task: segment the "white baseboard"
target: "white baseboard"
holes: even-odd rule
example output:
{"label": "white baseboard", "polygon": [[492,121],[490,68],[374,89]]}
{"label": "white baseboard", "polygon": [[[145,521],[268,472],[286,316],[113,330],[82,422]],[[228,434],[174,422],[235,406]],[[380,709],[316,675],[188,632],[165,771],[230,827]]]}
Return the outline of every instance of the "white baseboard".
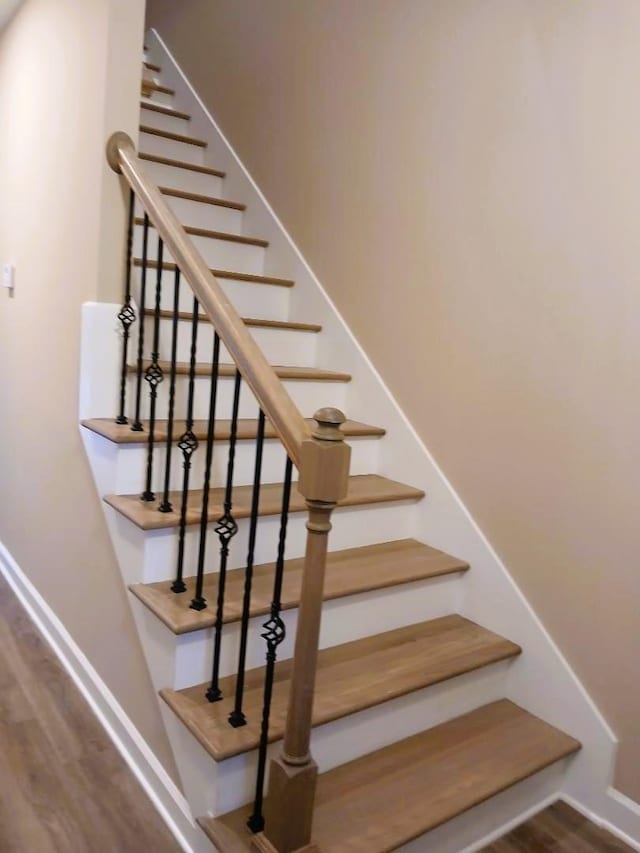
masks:
{"label": "white baseboard", "polygon": [[582,814],[593,823],[609,832],[634,850],[640,851],[640,805],[613,788],[609,788],[602,806],[602,814],[598,814],[584,806],[580,802],[563,793],[560,797],[569,805]]}
{"label": "white baseboard", "polygon": [[64,626],[20,568],[5,546],[0,541],[0,570],[35,624],[85,699],[185,853],[195,853],[194,843],[198,848],[201,833],[191,816],[187,801],[166,772],[148,745],[109,689]]}

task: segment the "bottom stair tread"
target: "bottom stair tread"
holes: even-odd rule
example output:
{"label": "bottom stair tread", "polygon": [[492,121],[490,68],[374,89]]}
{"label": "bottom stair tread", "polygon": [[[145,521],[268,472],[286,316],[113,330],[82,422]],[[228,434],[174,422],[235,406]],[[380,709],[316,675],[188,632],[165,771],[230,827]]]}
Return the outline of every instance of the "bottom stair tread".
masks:
{"label": "bottom stair tread", "polygon": [[[313,841],[323,853],[381,853],[392,850],[431,830],[581,748],[579,742],[507,700],[500,700],[327,772],[319,776],[313,830]],[[251,850],[250,834],[245,824],[252,807],[247,806],[217,818],[203,818],[199,822],[207,835],[223,853]]]}

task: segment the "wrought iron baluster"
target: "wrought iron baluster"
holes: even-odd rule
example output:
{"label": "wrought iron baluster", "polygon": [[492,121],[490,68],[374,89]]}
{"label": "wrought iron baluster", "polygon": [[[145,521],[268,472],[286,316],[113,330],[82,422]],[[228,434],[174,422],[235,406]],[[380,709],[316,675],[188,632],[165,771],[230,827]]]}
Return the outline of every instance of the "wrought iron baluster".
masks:
{"label": "wrought iron baluster", "polygon": [[120,396],[119,413],[116,419],[116,424],[128,424],[128,419],[125,414],[126,396],[128,348],[130,333],[130,326],[136,321],[136,313],[131,304],[131,272],[133,229],[133,222],[135,199],[133,190],[131,190],[129,202],[126,255],[125,292],[123,305],[117,316],[121,323],[123,330],[123,340],[120,385]]}
{"label": "wrought iron baluster", "polygon": [[159,346],[161,297],[163,262],[163,240],[158,236],[157,268],[155,298],[153,341],[153,347],[151,355],[151,361],[145,372],[145,377],[150,389],[150,405],[149,428],[147,450],[146,488],[140,498],[144,501],[151,501],[155,500],[155,494],[152,490],[153,466],[155,435],[155,423],[158,385],[164,380],[164,373],[159,363]]}
{"label": "wrought iron baluster", "polygon": [[239,727],[246,724],[246,718],[242,710],[249,620],[255,544],[258,518],[261,472],[265,425],[265,415],[260,408],[258,423],[254,477],[250,523],[247,562],[245,572],[245,579],[241,628],[240,647],[234,708],[229,717],[229,723],[234,727]]}
{"label": "wrought iron baluster", "polygon": [[263,624],[264,632],[261,636],[265,639],[267,645],[266,666],[260,739],[255,796],[253,811],[247,822],[248,827],[255,833],[263,831],[265,823],[262,809],[268,742],[269,722],[277,649],[286,637],[286,629],[281,617],[281,600],[284,566],[285,547],[291,489],[292,467],[291,459],[287,457],[285,472],[277,558],[275,568],[273,592],[269,619]]}
{"label": "wrought iron baluster", "polygon": [[144,335],[145,329],[144,324],[146,297],[146,286],[148,251],[149,218],[145,211],[143,223],[142,258],[139,312],[140,318],[139,327],[137,361],[136,372],[135,415],[134,422],[131,426],[131,431],[143,431],[143,426],[140,418],[144,351]]}
{"label": "wrought iron baluster", "polygon": [[190,604],[190,608],[200,611],[206,608],[207,603],[202,593],[203,588],[204,570],[208,521],[208,511],[212,461],[214,444],[215,416],[218,380],[220,340],[218,334],[214,330],[210,400],[208,420],[207,443],[200,526],[200,535],[195,594]]}
{"label": "wrought iron baluster", "polygon": [[183,456],[183,476],[178,545],[178,553],[176,577],[171,588],[174,593],[181,593],[187,590],[183,579],[185,538],[186,530],[186,517],[191,464],[191,459],[199,444],[198,440],[193,431],[193,413],[198,323],[199,306],[198,301],[194,297],[191,326],[191,338],[187,411],[185,430],[178,442],[178,447],[181,451]]}
{"label": "wrought iron baluster", "polygon": [[180,288],[180,270],[176,265],[174,280],[174,288],[171,355],[168,415],[166,449],[164,488],[163,499],[159,507],[159,511],[165,513],[172,512],[173,506],[169,499],[170,479],[175,403],[176,367],[178,331],[179,298]]}
{"label": "wrought iron baluster", "polygon": [[237,532],[238,526],[232,514],[232,496],[235,454],[237,435],[239,404],[241,384],[241,373],[236,369],[234,388],[233,406],[229,440],[227,476],[223,509],[223,514],[218,521],[215,530],[219,537],[221,545],[216,614],[212,676],[211,684],[206,693],[206,698],[211,702],[222,700],[222,693],[219,686],[219,673],[227,565],[228,559],[230,542]]}

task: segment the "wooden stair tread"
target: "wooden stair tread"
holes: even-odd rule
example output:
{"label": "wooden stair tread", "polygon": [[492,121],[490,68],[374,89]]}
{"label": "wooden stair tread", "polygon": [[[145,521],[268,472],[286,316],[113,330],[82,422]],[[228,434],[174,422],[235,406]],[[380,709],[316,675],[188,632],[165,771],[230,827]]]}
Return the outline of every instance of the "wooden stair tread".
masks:
{"label": "wooden stair tread", "polygon": [[151,102],[141,101],[140,104],[141,109],[143,109],[158,113],[172,117],[182,119],[188,121],[192,120],[190,114],[185,113],[168,106]]}
{"label": "wooden stair tread", "polygon": [[145,80],[144,82],[148,87],[151,90],[166,94],[173,96],[175,95],[175,90],[149,80]]}
{"label": "wooden stair tread", "polygon": [[[133,432],[128,424],[118,424],[112,419],[98,418],[81,421],[82,425],[117,444],[139,444],[148,442],[148,421],[142,421],[144,429],[140,432]],[[340,427],[347,438],[364,437],[381,437],[386,434],[383,428],[348,420]],[[237,440],[251,440],[257,437],[257,419],[238,419]],[[220,419],[215,422],[214,437],[216,441],[228,441],[230,434],[231,420]],[[154,434],[155,440],[159,442],[166,441],[168,420],[156,420]],[[194,421],[193,431],[199,441],[206,441],[208,422],[204,419]],[[186,428],[185,421],[176,419],[173,432],[176,443]],[[266,421],[265,439],[278,439],[277,434],[271,423]],[[306,420],[310,427],[315,426],[315,421],[310,418]]]}
{"label": "wooden stair tread", "polygon": [[161,193],[168,196],[227,208],[242,211],[246,210],[246,205],[242,203],[230,201],[223,199],[170,187],[161,186],[159,188]]}
{"label": "wooden stair tread", "polygon": [[[316,367],[304,367],[281,365],[271,365],[279,379],[297,381],[319,381],[350,382],[352,377],[348,374]],[[234,377],[237,369],[235,364],[219,364],[219,377]],[[211,363],[196,363],[195,370],[195,376],[211,376]],[[188,375],[190,367],[189,362],[176,362],[176,375]],[[159,361],[158,363],[165,375],[168,376],[170,371],[170,361]],[[135,365],[129,365],[128,370],[133,373],[137,369]],[[151,362],[145,362],[143,368],[144,371]]]}
{"label": "wooden stair tread", "polygon": [[[359,506],[377,503],[422,499],[425,495],[423,491],[377,475],[363,475],[350,476],[347,496],[339,502],[339,506]],[[108,495],[103,500],[143,530],[178,527],[180,519],[179,512],[159,513],[157,501],[143,502],[138,495]],[[282,483],[271,483],[261,485],[259,510],[260,516],[277,515],[281,512]],[[249,517],[253,487],[249,485],[234,486],[233,497],[234,516],[237,520]],[[224,487],[210,489],[208,512],[208,522],[216,522],[223,513]],[[189,490],[187,506],[187,525],[200,523],[202,490]],[[290,512],[300,512],[306,509],[305,501],[294,483],[291,491]],[[170,492],[170,500],[176,508],[180,506],[182,492]]]}
{"label": "wooden stair tread", "polygon": [[145,61],[144,60],[143,64],[146,69],[159,73],[161,72],[161,67],[156,64]]}
{"label": "wooden stair tread", "polygon": [[[251,283],[290,287],[294,287],[294,281],[266,275],[261,275],[214,269],[210,269],[211,273],[218,278],[226,279]],[[171,262],[163,262],[162,269],[166,271],[175,271],[176,267],[175,263]],[[148,269],[157,269],[157,261],[148,260],[146,265]],[[139,267],[143,267],[142,259],[138,258],[134,258],[134,266]]]}
{"label": "wooden stair tread", "polygon": [[[195,236],[199,236],[247,245],[251,245],[265,248],[269,245],[268,241],[258,238],[202,228],[193,226],[182,225],[186,233]],[[144,222],[143,218],[135,217],[135,224],[141,226]],[[153,223],[149,221],[149,227],[154,227]]]}
{"label": "wooden stair tread", "polygon": [[226,178],[226,173],[222,171],[213,168],[191,163],[146,152],[138,152],[139,159],[160,164],[183,169],[222,178]]}
{"label": "wooden stair tread", "polygon": [[207,148],[207,141],[195,138],[185,135],[141,124],[139,128],[140,133],[144,133],[187,144],[203,148]]}
{"label": "wooden stair tread", "polygon": [[[318,726],[493,663],[517,656],[521,650],[519,646],[458,615],[454,614],[332,647],[319,651],[312,726]],[[255,748],[259,744],[264,675],[263,667],[246,672],[244,710],[248,724],[236,730],[226,722],[234,701],[235,676],[225,677],[220,684],[224,698],[212,704],[205,698],[206,684],[177,691],[161,690],[161,696],[211,756],[219,761]],[[270,743],[283,737],[292,665],[292,658],[276,663],[270,725]]]}
{"label": "wooden stair tread", "polygon": [[[328,553],[323,599],[328,600],[465,571],[469,568],[468,564],[439,550],[412,539],[406,539]],[[213,626],[215,621],[215,604],[217,597],[218,573],[207,573],[204,577],[203,597],[209,602],[209,608],[197,612],[189,607],[192,596],[188,592],[177,595],[171,591],[171,581],[148,584],[134,584],[128,588],[176,635]],[[251,617],[269,613],[272,595],[275,564],[269,563],[254,567],[251,603]],[[228,623],[241,619],[245,572],[243,568],[227,572],[225,603],[223,622]],[[304,562],[303,558],[287,560],[285,564],[281,606],[286,610],[298,606]],[[188,589],[193,590],[194,578],[185,578]]]}
{"label": "wooden stair tread", "polygon": [[[507,700],[503,699],[324,773],[318,778],[312,840],[323,853],[379,853],[396,849],[554,763],[576,753],[581,746],[578,741]],[[245,822],[252,808],[248,806],[217,818],[204,818],[197,821],[222,853],[253,849]]]}
{"label": "wooden stair tread", "polygon": [[[248,327],[270,328],[295,331],[300,331],[317,333],[322,330],[322,326],[315,324],[304,323],[292,321],[283,321],[255,318],[242,318],[242,320]],[[192,318],[192,312],[185,312],[179,311],[177,314],[179,320],[186,320],[191,322]],[[161,309],[160,316],[169,319],[173,318],[174,314],[173,310]],[[204,322],[209,323],[211,319],[205,314],[201,312],[198,316],[199,322]],[[154,317],[155,313],[154,309],[148,308],[144,312],[146,316]]]}

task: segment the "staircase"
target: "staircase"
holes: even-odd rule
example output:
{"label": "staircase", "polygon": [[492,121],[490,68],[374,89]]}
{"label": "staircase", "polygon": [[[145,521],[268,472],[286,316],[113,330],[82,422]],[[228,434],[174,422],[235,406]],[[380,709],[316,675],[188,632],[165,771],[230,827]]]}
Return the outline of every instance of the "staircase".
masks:
{"label": "staircase", "polygon": [[[406,483],[384,474],[385,442],[392,458],[403,452],[385,424],[340,419],[333,409],[313,414],[325,402],[351,410],[353,379],[348,365],[336,366],[321,320],[293,297],[297,284],[260,234],[243,233],[251,199],[234,197],[223,169],[211,165],[208,140],[192,128],[203,126],[163,80],[161,49],[157,44],[145,65],[138,158],[252,337],[300,413],[300,435],[319,452],[352,446],[349,477],[324,504],[336,507],[322,584],[311,602],[306,527],[311,498],[286,463],[296,442],[260,400],[266,423],[246,380],[247,368],[231,350],[207,305],[194,305],[193,276],[159,245],[158,224],[137,199],[132,211],[125,303],[135,310],[135,323],[122,322],[127,349],[117,387],[124,403],[118,416],[85,417],[82,426],[154,682],[158,686],[169,734],[190,803],[206,838],[222,851],[297,849],[371,853],[399,849],[455,852],[467,848],[560,788],[581,743],[514,701],[509,672],[523,665],[529,649],[462,614],[460,604],[475,567],[426,540],[419,520],[430,505],[421,477]],[[292,643],[314,637],[298,609],[303,596],[307,614],[323,605],[322,629],[314,647],[315,693],[310,714],[312,750],[321,771],[311,795],[312,830],[304,845],[282,840],[305,809],[305,792],[278,801],[278,790],[267,789],[264,831],[250,832],[246,821],[262,808],[255,768],[281,754],[280,744],[297,720],[289,705],[300,670]],[[280,620],[285,633],[273,666],[265,662],[264,625],[267,616]],[[224,596],[220,587],[221,535],[217,527],[231,506],[236,532],[224,560]],[[129,174],[137,162],[124,143],[109,156],[140,196]],[[220,701],[210,701],[213,648],[217,648]],[[193,455],[180,450],[177,440],[190,432],[201,446]],[[230,726],[241,679],[244,725]],[[274,550],[285,527],[287,556],[279,561]],[[334,457],[315,473],[329,482]],[[147,377],[158,367],[164,378],[155,389]],[[256,480],[256,446],[261,448],[261,477]],[[183,491],[185,461],[189,461],[187,491]],[[273,684],[266,704],[265,680]],[[176,553],[183,555],[176,578]]]}

